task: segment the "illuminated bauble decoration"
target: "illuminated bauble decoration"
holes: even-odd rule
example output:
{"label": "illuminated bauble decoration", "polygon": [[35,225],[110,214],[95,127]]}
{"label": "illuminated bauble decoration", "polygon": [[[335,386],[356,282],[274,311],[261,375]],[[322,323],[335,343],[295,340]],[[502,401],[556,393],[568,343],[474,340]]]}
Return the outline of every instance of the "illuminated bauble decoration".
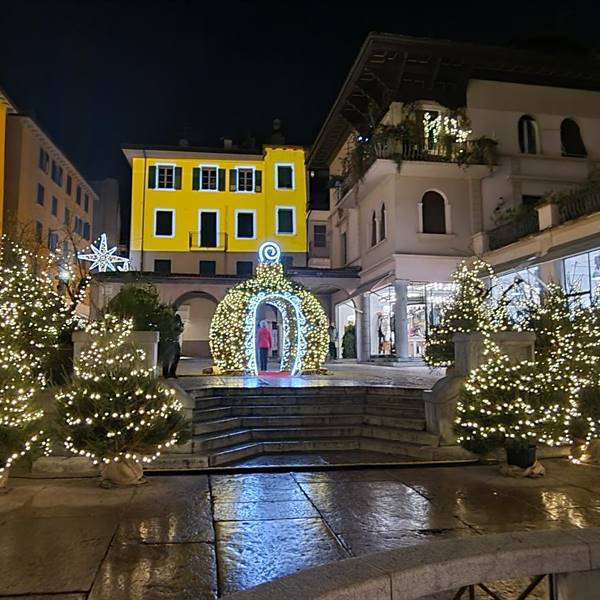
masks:
{"label": "illuminated bauble decoration", "polygon": [[105,233],[100,236],[98,245],[92,244],[89,247],[89,252],[82,252],[77,255],[78,259],[90,262],[90,271],[96,270],[97,272],[118,271],[124,272],[130,270],[130,262],[128,258],[122,257],[116,254],[117,250],[116,245],[108,249],[107,237]]}
{"label": "illuminated bauble decoration", "polygon": [[273,242],[265,242],[260,247],[258,253],[259,262],[255,277],[232,288],[218,305],[210,327],[209,341],[216,368],[224,372],[242,372],[252,374],[258,374],[256,340],[258,308],[266,304],[276,308],[282,316],[282,352],[280,370],[294,375],[302,372],[313,371],[321,367],[328,350],[328,319],[318,299],[300,284],[286,278],[280,261],[281,251],[278,245]]}

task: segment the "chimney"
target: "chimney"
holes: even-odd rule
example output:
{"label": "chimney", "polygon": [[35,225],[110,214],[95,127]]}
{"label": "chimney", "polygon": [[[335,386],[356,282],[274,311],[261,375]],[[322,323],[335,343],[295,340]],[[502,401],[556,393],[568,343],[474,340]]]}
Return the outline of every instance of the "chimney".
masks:
{"label": "chimney", "polygon": [[223,147],[226,149],[232,149],[233,145],[233,143],[232,139],[227,138],[223,138]]}

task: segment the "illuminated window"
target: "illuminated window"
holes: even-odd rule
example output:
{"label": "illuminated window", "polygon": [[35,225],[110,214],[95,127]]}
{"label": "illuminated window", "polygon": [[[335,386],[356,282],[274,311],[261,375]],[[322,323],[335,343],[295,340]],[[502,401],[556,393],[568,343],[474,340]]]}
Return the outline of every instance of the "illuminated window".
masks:
{"label": "illuminated window", "polygon": [[564,259],[565,288],[570,298],[576,299],[585,306],[589,306],[592,299],[600,297],[600,250],[596,250],[591,252],[587,252]]}

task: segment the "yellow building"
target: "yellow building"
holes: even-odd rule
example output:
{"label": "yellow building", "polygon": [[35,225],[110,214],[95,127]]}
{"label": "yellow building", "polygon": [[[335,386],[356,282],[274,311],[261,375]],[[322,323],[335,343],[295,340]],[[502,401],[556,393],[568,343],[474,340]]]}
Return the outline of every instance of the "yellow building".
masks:
{"label": "yellow building", "polygon": [[41,247],[53,250],[61,248],[70,253],[74,252],[72,246],[81,249],[90,244],[93,221],[93,207],[99,198],[75,166],[42,129],[31,116],[18,113],[9,113],[6,119],[6,148],[4,182],[3,231],[10,234],[27,235]]}
{"label": "yellow building", "polygon": [[0,87],[0,232],[3,231],[4,192],[4,174],[6,155],[6,125],[7,115],[14,112],[16,109],[9,99],[5,92]]}
{"label": "yellow building", "polygon": [[130,255],[134,268],[159,273],[192,273],[204,275],[250,274],[256,261],[256,253],[260,244],[266,240],[277,241],[288,266],[305,266],[307,249],[306,226],[307,185],[305,169],[305,153],[302,147],[267,145],[261,154],[230,148],[210,150],[185,146],[167,147],[128,146],[123,150],[132,168]]}

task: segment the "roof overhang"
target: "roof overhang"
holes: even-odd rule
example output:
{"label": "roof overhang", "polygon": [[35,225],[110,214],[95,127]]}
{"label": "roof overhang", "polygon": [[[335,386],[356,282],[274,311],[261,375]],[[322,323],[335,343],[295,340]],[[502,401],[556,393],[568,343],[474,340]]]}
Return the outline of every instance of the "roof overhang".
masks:
{"label": "roof overhang", "polygon": [[384,116],[392,101],[409,102],[420,100],[434,101],[450,108],[465,106],[468,80],[477,79],[600,91],[600,62],[592,59],[524,50],[403,36],[392,34],[370,33],[365,41],[316,139],[308,158],[309,168],[327,168],[353,129],[364,135]]}
{"label": "roof overhang", "polygon": [[6,106],[9,113],[17,112],[17,109],[14,103],[10,99],[5,90],[0,87],[0,104]]}

